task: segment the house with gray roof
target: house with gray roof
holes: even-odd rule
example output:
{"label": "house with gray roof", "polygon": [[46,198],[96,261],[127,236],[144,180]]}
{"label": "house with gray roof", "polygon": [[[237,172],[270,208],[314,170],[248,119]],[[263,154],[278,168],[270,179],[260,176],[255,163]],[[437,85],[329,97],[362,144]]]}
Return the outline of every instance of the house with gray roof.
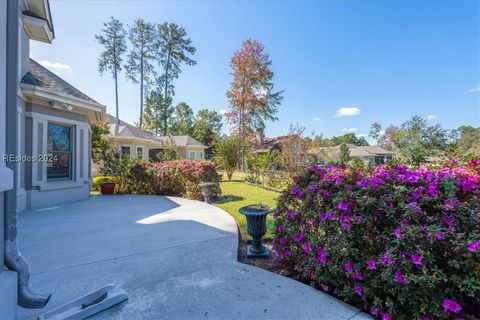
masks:
{"label": "house with gray roof", "polygon": [[[384,164],[389,160],[395,158],[396,153],[385,149],[378,145],[374,146],[358,146],[351,144],[347,144],[348,149],[350,158],[358,158],[362,160],[365,164]],[[318,159],[324,162],[335,162],[340,160],[341,151],[340,150],[340,144],[339,146],[325,147],[320,148],[314,152],[317,155]]]}
{"label": "house with gray roof", "polygon": [[[205,154],[206,146],[192,137],[187,135],[175,136],[157,136],[149,132],[143,130],[122,120],[118,120],[113,115],[107,114],[107,118],[109,125],[110,135],[113,148],[118,150],[124,155],[126,155],[144,160],[159,161],[158,154],[164,151],[167,146],[174,146],[177,154],[177,158],[182,159],[202,160],[205,159]],[[92,176],[99,175],[99,166],[96,164],[92,164]]]}

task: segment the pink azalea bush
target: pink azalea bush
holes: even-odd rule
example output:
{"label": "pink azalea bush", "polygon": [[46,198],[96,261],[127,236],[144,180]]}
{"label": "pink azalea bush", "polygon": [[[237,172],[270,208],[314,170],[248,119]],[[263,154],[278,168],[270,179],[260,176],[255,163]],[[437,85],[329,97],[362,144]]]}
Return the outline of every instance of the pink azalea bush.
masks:
{"label": "pink azalea bush", "polygon": [[140,194],[152,194],[178,196],[193,199],[202,200],[200,183],[206,181],[215,183],[214,188],[214,194],[220,195],[219,179],[216,170],[215,164],[209,161],[187,160],[175,160],[177,161],[153,162],[144,162],[134,165],[130,171],[132,180],[130,184],[130,192]]}
{"label": "pink azalea bush", "polygon": [[361,307],[378,319],[475,319],[480,316],[480,160],[461,165],[453,161],[437,168],[396,166],[380,166],[369,169],[356,169],[345,166],[312,166],[295,178],[293,183],[280,197],[277,210],[274,214],[276,226],[273,247],[276,256],[290,266],[295,273],[314,286]]}

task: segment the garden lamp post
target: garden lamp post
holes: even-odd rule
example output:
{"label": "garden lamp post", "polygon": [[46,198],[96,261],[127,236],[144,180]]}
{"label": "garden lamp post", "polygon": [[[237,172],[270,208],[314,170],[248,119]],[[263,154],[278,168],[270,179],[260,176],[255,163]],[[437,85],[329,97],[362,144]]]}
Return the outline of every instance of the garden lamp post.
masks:
{"label": "garden lamp post", "polygon": [[247,224],[247,229],[248,233],[252,238],[252,245],[247,245],[247,258],[269,258],[269,253],[268,248],[262,244],[262,238],[266,232],[266,216],[274,210],[266,206],[256,204],[258,205],[251,205],[240,208],[239,211],[242,214],[246,216]]}
{"label": "garden lamp post", "polygon": [[202,182],[200,184],[202,196],[204,197],[204,202],[208,204],[210,204],[212,203],[211,198],[213,194],[213,189],[214,183],[210,182]]}

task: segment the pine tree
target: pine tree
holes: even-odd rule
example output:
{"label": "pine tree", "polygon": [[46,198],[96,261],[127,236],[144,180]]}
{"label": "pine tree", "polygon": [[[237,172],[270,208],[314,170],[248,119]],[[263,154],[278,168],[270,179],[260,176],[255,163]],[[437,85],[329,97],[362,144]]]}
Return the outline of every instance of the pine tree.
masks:
{"label": "pine tree", "polygon": [[118,74],[122,69],[123,55],[126,50],[126,33],[123,24],[118,20],[112,17],[111,17],[109,22],[103,23],[104,27],[101,31],[102,35],[95,35],[95,39],[106,49],[101,54],[98,63],[99,71],[102,76],[105,71],[110,71],[115,81],[115,90],[116,112],[117,121],[119,122],[118,91]]}
{"label": "pine tree", "polygon": [[143,123],[143,115],[144,93],[148,91],[149,86],[153,83],[153,80],[156,76],[155,68],[152,64],[155,58],[156,42],[155,24],[146,22],[142,19],[136,19],[129,32],[129,39],[132,45],[132,48],[128,56],[128,60],[125,66],[127,77],[129,79],[135,83],[140,83],[140,115],[139,126],[142,127]]}
{"label": "pine tree", "polygon": [[158,79],[159,84],[163,87],[164,93],[163,122],[163,134],[167,136],[167,125],[168,123],[171,98],[174,94],[173,80],[178,78],[181,71],[181,64],[184,63],[192,66],[196,64],[196,61],[192,60],[189,56],[195,54],[196,48],[191,45],[191,39],[187,38],[187,34],[184,28],[172,23],[164,23],[158,26],[159,37],[157,45],[158,49],[157,60],[162,67],[164,72]]}

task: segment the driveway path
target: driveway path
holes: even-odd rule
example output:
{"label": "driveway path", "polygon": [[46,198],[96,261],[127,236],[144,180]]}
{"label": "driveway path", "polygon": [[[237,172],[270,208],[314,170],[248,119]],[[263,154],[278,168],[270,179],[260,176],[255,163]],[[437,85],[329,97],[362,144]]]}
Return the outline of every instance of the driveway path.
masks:
{"label": "driveway path", "polygon": [[248,265],[237,262],[238,233],[235,220],[221,209],[196,201],[170,197],[129,195],[125,196],[93,196],[88,200],[21,213],[19,222],[20,246],[31,267],[33,289],[54,292],[51,300],[44,311],[19,308],[18,319],[35,319],[37,315],[95,289],[109,283],[121,284],[129,294],[129,300],[96,316],[91,319],[223,319],[348,319],[357,320],[370,318],[358,310],[308,286],[285,277]]}

